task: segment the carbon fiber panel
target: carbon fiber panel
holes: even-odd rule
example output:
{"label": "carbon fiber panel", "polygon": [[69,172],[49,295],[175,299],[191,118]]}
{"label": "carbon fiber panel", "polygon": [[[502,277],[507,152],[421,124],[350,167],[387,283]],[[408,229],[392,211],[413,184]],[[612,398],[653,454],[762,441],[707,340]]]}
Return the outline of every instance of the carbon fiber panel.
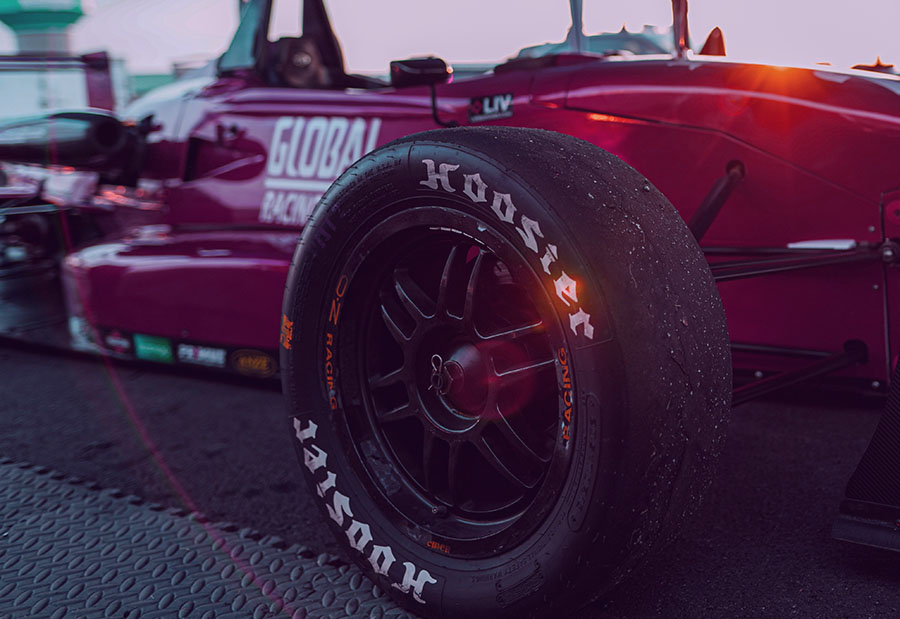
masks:
{"label": "carbon fiber panel", "polygon": [[847,486],[845,496],[849,501],[860,501],[890,506],[900,506],[900,364],[898,364],[892,379],[890,391],[884,411],[870,442]]}

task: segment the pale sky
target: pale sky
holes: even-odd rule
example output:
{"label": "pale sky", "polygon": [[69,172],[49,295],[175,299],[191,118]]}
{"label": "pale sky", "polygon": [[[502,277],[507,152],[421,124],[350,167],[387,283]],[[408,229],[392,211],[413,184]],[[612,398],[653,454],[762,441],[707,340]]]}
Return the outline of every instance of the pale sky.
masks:
{"label": "pale sky", "polygon": [[[355,70],[386,73],[389,60],[433,53],[455,62],[497,61],[514,54],[519,48],[548,41],[561,41],[570,22],[566,0],[326,0],[349,65]],[[780,64],[826,62],[841,66],[873,62],[878,54],[887,62],[900,63],[900,0],[690,0],[690,25],[694,46],[700,45],[710,29],[717,24],[723,29],[729,57]],[[216,57],[224,50],[236,26],[238,0],[95,0],[93,10],[72,29],[73,48],[79,52],[107,49],[113,56],[124,58],[131,72],[167,72],[174,61]],[[585,0],[585,19],[588,32],[618,30],[624,23],[634,32],[644,24],[669,25],[672,19],[668,0]],[[0,54],[15,50],[14,38],[6,28],[0,25]]]}

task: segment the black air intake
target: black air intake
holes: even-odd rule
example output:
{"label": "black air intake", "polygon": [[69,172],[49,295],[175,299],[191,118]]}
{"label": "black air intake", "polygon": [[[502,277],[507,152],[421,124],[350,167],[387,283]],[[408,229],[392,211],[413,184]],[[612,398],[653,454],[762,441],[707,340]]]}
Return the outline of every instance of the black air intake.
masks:
{"label": "black air intake", "polygon": [[113,115],[102,110],[85,110],[83,111],[59,112],[41,116],[16,119],[0,123],[0,161],[31,164],[69,166],[81,169],[102,171],[124,167],[136,142],[134,134]]}

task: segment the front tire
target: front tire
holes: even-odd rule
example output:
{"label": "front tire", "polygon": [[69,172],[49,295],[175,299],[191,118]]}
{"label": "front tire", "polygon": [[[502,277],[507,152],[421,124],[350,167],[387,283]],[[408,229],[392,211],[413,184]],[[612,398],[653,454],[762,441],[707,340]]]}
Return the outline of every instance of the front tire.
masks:
{"label": "front tire", "polygon": [[328,190],[303,234],[288,279],[282,317],[282,381],[303,470],[333,528],[370,576],[410,609],[431,616],[490,616],[541,613],[575,607],[613,587],[651,551],[672,537],[708,485],[730,408],[731,370],[728,336],[721,304],[707,264],[677,211],[641,175],[613,156],[572,137],[536,130],[501,128],[468,128],[423,133],[388,144],[358,161]]}

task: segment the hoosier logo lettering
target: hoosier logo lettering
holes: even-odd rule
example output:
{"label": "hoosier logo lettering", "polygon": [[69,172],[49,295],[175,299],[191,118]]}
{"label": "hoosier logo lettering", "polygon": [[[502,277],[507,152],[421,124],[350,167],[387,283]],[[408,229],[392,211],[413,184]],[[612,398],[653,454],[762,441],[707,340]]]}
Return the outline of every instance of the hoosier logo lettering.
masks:
{"label": "hoosier logo lettering", "polygon": [[466,170],[459,170],[460,164],[438,163],[431,159],[422,159],[425,169],[426,178],[419,181],[419,185],[449,193],[456,193],[461,184],[463,195],[476,204],[483,204],[484,208],[492,211],[496,218],[514,228],[528,249],[538,256],[544,272],[550,277],[559,299],[569,310],[569,322],[571,331],[576,335],[580,333],[587,339],[594,340],[594,328],[589,314],[580,306],[577,281],[568,275],[559,263],[558,246],[546,240],[539,222],[519,211],[515,205],[511,194],[489,188],[477,171],[469,175]]}
{"label": "hoosier logo lettering", "polygon": [[258,219],[264,223],[275,223],[285,225],[301,225],[307,220],[319,198],[341,172],[363,155],[374,149],[377,144],[381,123],[381,118],[312,117],[284,116],[276,121],[268,156],[267,176],[264,182],[265,191]]}

